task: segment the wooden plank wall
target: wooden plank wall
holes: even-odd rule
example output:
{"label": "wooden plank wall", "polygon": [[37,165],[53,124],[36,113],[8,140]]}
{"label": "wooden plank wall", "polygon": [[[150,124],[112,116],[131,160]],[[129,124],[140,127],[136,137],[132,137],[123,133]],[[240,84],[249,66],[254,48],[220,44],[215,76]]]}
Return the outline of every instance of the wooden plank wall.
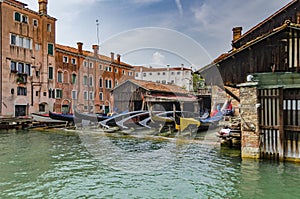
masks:
{"label": "wooden plank wall", "polygon": [[280,98],[280,89],[260,89],[259,92],[259,98],[261,106],[260,111],[260,117],[261,141],[260,149],[261,153],[261,157],[266,158],[277,159],[283,155],[283,150],[281,142],[280,127],[280,105],[281,107]]}
{"label": "wooden plank wall", "polygon": [[278,88],[276,89],[263,89],[259,90],[259,100],[261,105],[260,114],[261,143],[260,147],[261,153],[261,158],[280,159],[285,159],[300,160],[300,89],[284,89]]}
{"label": "wooden plank wall", "polygon": [[284,135],[285,139],[284,141],[285,153],[285,157],[289,159],[289,158],[294,159],[300,159],[300,146],[299,148],[300,142],[300,89],[287,89],[285,90],[284,91],[283,110],[284,116]]}

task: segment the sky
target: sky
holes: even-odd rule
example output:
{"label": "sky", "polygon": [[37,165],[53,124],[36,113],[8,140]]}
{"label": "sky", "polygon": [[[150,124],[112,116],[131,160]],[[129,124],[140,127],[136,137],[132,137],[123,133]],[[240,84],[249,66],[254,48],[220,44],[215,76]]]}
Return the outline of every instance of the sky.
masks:
{"label": "sky", "polygon": [[[231,51],[232,27],[243,26],[243,34],[251,28],[290,2],[292,0],[253,0],[249,1],[243,0],[62,0],[48,0],[48,14],[57,19],[56,26],[56,43],[73,47],[77,47],[76,42],[83,42],[83,48],[92,52],[92,44],[100,44],[100,54],[110,56],[110,52],[121,55],[121,60],[132,65],[140,65],[157,67],[178,66],[182,64],[186,67],[191,67],[194,71],[208,64],[222,53]],[[20,0],[28,5],[29,8],[38,12],[38,0]]]}

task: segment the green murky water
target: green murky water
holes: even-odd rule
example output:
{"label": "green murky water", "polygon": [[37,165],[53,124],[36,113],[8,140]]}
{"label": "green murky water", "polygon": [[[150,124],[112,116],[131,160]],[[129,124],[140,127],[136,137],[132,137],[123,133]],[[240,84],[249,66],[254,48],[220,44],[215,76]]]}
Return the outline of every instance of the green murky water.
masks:
{"label": "green murky water", "polygon": [[212,143],[206,144],[195,142],[184,142],[176,140],[154,139],[146,139],[138,137],[114,136],[107,136],[97,133],[78,133],[23,131],[12,132],[1,131],[0,136],[0,198],[264,198],[300,198],[300,164],[290,163],[280,163],[268,161],[241,160],[239,151],[223,149]]}

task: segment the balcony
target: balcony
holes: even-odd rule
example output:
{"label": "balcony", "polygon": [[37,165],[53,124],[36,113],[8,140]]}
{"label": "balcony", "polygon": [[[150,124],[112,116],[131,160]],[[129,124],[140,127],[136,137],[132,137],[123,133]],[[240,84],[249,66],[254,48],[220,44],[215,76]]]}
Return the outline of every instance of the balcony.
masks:
{"label": "balcony", "polygon": [[198,88],[197,93],[195,94],[202,96],[207,95],[211,95],[211,88],[204,87],[202,88]]}
{"label": "balcony", "polygon": [[20,74],[20,72],[17,76],[16,82],[18,83],[16,84],[26,84],[27,82],[27,74]]}

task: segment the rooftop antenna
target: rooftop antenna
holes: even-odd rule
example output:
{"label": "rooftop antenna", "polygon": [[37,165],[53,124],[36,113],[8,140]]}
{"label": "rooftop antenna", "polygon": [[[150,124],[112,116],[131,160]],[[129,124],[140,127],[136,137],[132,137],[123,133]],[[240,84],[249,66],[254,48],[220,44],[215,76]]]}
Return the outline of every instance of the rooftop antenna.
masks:
{"label": "rooftop antenna", "polygon": [[97,34],[97,41],[98,47],[100,45],[99,38],[99,21],[97,18],[96,20]]}

